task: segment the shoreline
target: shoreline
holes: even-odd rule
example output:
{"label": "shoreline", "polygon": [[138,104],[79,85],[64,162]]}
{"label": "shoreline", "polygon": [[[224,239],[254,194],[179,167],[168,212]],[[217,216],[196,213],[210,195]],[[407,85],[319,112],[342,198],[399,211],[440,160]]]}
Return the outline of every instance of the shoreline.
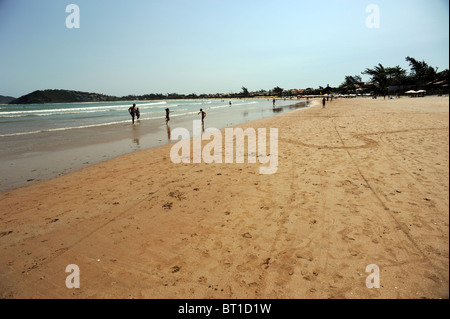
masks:
{"label": "shoreline", "polygon": [[[38,137],[29,134],[7,137],[1,141],[2,148],[10,150],[8,154],[0,155],[0,169],[3,173],[0,182],[0,192],[14,189],[59,176],[85,167],[89,165],[130,153],[172,143],[168,136],[169,132],[164,122],[164,117],[154,119],[146,117],[133,126],[128,120],[121,124],[96,126],[91,128],[67,130],[59,132],[40,132]],[[243,116],[239,114],[234,120],[226,109],[226,112],[210,113],[207,122],[217,124],[219,128],[231,126],[248,121],[244,117],[249,117],[255,119],[269,117],[265,115],[259,115],[254,109]],[[179,117],[175,115],[171,122],[178,127],[187,127],[192,134],[192,120],[198,117]],[[290,112],[293,107],[307,101],[291,101],[293,104],[285,105],[278,111],[285,112]],[[275,111],[268,116],[277,116]]]}
{"label": "shoreline", "polygon": [[[448,298],[449,279],[448,250],[449,239],[448,98],[429,97],[419,100],[402,99],[398,100],[338,99],[323,108],[316,102],[314,106],[234,126],[244,128],[279,128],[279,171],[273,175],[260,175],[256,164],[172,164],[169,158],[170,144],[117,157],[53,179],[0,194],[0,249],[2,253],[0,264],[0,296],[4,298],[65,298],[236,299],[311,299],[330,298],[369,299]],[[79,265],[81,273],[81,289],[65,288],[65,267],[70,264]],[[381,271],[381,289],[369,289],[365,286],[367,265],[377,264]]]}

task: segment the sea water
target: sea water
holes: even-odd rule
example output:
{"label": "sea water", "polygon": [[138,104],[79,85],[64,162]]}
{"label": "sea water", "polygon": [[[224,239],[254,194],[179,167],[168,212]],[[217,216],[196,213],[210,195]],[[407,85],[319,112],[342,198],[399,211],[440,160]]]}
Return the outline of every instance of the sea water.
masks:
{"label": "sea water", "polygon": [[[103,102],[101,103],[77,103],[55,104],[9,105],[0,105],[0,138],[21,135],[38,134],[44,132],[53,132],[107,126],[127,124],[132,120],[127,111],[134,102]],[[232,101],[231,109],[228,100],[170,100],[168,101],[141,101],[135,102],[136,106],[140,111],[142,121],[165,119],[165,109],[169,108],[173,113],[169,114],[171,118],[183,117],[194,117],[202,109],[211,114],[224,113],[232,113],[231,117],[242,118],[242,114],[253,119],[262,118],[273,115],[273,108],[272,101],[264,100],[242,100]],[[293,100],[278,100],[276,104],[276,111],[286,111],[283,107],[294,104]]]}
{"label": "sea water", "polygon": [[[170,130],[181,127],[191,130],[193,121],[202,117],[198,114],[201,108],[206,112],[205,127],[222,128],[233,126],[287,112],[298,107],[298,102],[303,102],[302,106],[306,106],[305,101],[291,100],[277,100],[274,108],[272,101],[267,99],[243,99],[228,100],[182,100],[80,103],[22,105],[0,105],[0,192],[47,179],[131,152],[171,143]],[[134,102],[139,109],[141,117],[132,124],[128,109]],[[166,126],[165,117],[167,107],[170,111],[170,123]]]}

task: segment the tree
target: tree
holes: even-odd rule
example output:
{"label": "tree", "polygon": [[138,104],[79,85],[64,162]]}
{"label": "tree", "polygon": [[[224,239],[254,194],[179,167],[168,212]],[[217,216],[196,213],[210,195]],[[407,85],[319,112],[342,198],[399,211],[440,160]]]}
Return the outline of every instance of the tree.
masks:
{"label": "tree", "polygon": [[437,70],[430,66],[424,61],[419,61],[413,58],[408,56],[405,61],[409,62],[411,68],[411,72],[410,76],[416,83],[418,85],[424,84],[428,82],[433,81],[436,79]]}
{"label": "tree", "polygon": [[385,69],[387,80],[388,85],[400,85],[405,82],[406,78],[406,70],[402,69],[399,65],[395,67],[391,67],[385,68]]}
{"label": "tree", "polygon": [[352,92],[356,90],[356,86],[354,86],[362,81],[361,76],[357,75],[355,76],[345,76],[345,82],[340,85],[340,89],[348,92]]}
{"label": "tree", "polygon": [[357,75],[355,76],[345,76],[345,85],[354,85],[362,81],[361,76]]}
{"label": "tree", "polygon": [[249,92],[247,88],[243,86],[241,89],[242,89],[242,95],[243,97],[247,97],[249,96]]}
{"label": "tree", "polygon": [[448,81],[449,79],[449,69],[445,69],[445,70],[438,73],[437,72],[437,77],[439,81]]}
{"label": "tree", "polygon": [[388,84],[388,79],[386,70],[383,65],[380,63],[372,69],[366,68],[366,70],[362,72],[362,74],[366,74],[371,76],[371,81],[375,83],[378,89],[379,93],[385,95],[387,94]]}
{"label": "tree", "polygon": [[282,97],[282,92],[283,94],[284,89],[281,88],[277,86],[277,87],[274,88],[273,91],[277,96]]}

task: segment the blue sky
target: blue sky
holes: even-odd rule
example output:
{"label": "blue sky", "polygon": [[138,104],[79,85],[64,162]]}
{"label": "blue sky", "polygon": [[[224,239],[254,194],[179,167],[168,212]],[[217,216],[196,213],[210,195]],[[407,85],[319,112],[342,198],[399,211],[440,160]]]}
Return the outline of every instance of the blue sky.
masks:
{"label": "blue sky", "polygon": [[[315,1],[293,0],[98,0],[0,0],[0,94],[17,97],[39,89],[69,89],[120,96],[131,94],[162,93],[195,93],[240,92],[243,85],[251,91],[279,86],[286,89],[339,85],[347,75],[359,75],[367,68],[382,63],[385,67],[399,65],[409,71],[405,56],[412,56],[442,70],[449,68],[449,0],[327,0]],[[80,10],[80,29],[66,28],[66,5],[77,4]],[[376,4],[380,10],[380,28],[367,28],[366,20],[370,14],[365,9],[370,4]]]}

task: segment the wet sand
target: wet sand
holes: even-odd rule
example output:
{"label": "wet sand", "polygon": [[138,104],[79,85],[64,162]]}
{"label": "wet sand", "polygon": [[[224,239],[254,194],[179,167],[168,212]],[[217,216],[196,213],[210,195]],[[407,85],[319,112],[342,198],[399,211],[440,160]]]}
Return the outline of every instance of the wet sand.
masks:
{"label": "wet sand", "polygon": [[[132,153],[43,182],[0,194],[0,296],[4,298],[310,298],[449,298],[449,97],[427,97],[418,99],[404,98],[396,100],[348,99],[335,100],[324,109],[320,105],[245,124],[239,127],[279,128],[279,169],[275,175],[259,175],[259,164],[173,164],[170,159],[170,145]],[[65,284],[68,264],[77,264],[80,270],[80,289],[68,289]],[[365,267],[374,263],[380,268],[380,288],[367,289]]]}
{"label": "wet sand", "polygon": [[[165,110],[161,109],[162,118],[154,119],[143,117],[133,125],[130,118],[129,122],[111,125],[89,127],[80,129],[75,129],[5,137],[0,137],[0,149],[7,151],[0,153],[0,193],[53,178],[107,160],[126,154],[172,143],[170,139],[170,130],[180,127],[187,128],[192,135],[192,120],[201,118],[196,113],[179,117],[180,112],[174,107],[168,127],[165,123]],[[222,108],[207,109],[207,122],[210,127],[223,128],[269,117],[281,112],[287,112],[306,105],[295,100],[277,101],[278,108],[272,108],[271,102],[254,105],[242,105],[242,103],[267,101],[265,99],[253,99],[249,100],[232,100],[234,106]]]}

